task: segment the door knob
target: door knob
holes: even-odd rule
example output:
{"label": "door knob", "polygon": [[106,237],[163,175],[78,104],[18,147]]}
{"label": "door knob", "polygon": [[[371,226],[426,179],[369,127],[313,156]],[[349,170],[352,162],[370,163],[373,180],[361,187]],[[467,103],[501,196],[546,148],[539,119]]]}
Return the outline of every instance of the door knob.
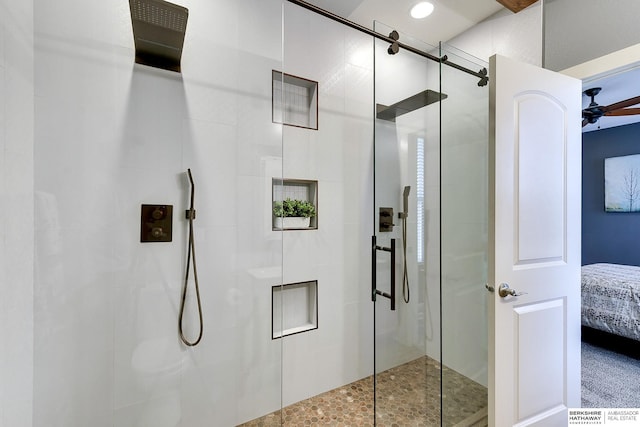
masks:
{"label": "door knob", "polygon": [[504,298],[508,296],[513,296],[515,297],[520,296],[526,294],[526,292],[518,292],[514,289],[511,289],[507,283],[501,283],[498,289],[498,293],[500,297]]}

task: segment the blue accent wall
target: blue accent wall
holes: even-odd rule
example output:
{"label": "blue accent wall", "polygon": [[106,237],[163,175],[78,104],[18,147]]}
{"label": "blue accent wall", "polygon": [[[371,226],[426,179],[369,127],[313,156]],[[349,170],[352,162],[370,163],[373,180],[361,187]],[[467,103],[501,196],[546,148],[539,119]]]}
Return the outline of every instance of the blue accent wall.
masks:
{"label": "blue accent wall", "polygon": [[583,134],[582,211],[582,265],[600,262],[634,265],[640,265],[640,212],[626,213],[607,213],[604,209],[604,158],[640,154],[640,124],[634,124],[590,132]]}

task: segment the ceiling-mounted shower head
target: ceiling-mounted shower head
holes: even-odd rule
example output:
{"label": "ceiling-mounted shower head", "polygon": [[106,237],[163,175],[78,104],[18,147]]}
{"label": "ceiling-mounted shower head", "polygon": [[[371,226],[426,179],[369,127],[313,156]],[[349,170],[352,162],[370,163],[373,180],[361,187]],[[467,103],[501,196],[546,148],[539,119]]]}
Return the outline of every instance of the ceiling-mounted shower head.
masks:
{"label": "ceiling-mounted shower head", "polygon": [[380,104],[376,104],[377,113],[376,117],[379,119],[395,122],[397,117],[434,103],[439,102],[447,98],[448,95],[430,90],[426,90],[396,103],[390,106]]}
{"label": "ceiling-mounted shower head", "polygon": [[136,53],[136,62],[142,64],[178,72],[181,72],[181,59],[187,23],[188,17],[188,9],[163,0],[129,0]]}

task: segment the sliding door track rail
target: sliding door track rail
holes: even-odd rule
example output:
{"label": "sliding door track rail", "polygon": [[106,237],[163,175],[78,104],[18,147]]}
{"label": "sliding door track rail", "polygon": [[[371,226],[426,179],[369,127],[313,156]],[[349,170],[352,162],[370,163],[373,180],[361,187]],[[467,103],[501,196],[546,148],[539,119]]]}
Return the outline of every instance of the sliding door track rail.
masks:
{"label": "sliding door track rail", "polygon": [[478,86],[485,86],[488,82],[488,74],[486,68],[483,68],[479,71],[474,71],[465,67],[448,60],[446,54],[441,58],[420,50],[409,45],[400,42],[389,36],[378,33],[368,28],[326,10],[302,0],[286,0],[289,2],[297,5],[325,17],[340,23],[358,31],[362,32],[373,37],[387,42],[392,45],[395,44],[401,48],[428,59],[454,68],[479,78]]}

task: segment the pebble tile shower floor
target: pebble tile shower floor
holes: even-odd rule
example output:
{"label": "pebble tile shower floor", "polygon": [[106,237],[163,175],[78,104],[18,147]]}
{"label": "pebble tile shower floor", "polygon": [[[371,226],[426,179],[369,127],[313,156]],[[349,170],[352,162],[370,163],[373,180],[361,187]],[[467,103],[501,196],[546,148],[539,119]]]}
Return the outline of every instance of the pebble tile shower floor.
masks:
{"label": "pebble tile shower floor", "polygon": [[[440,426],[440,373],[441,365],[432,359],[425,356],[381,373],[378,378],[377,426],[386,427]],[[309,426],[333,426],[338,427],[373,426],[373,376],[355,382],[294,404],[260,418],[241,425],[241,427],[274,427],[283,425],[288,427]],[[444,425],[459,427],[479,427],[488,425],[482,410],[486,410],[487,398],[486,388],[452,370],[445,367],[443,372],[444,382]]]}

